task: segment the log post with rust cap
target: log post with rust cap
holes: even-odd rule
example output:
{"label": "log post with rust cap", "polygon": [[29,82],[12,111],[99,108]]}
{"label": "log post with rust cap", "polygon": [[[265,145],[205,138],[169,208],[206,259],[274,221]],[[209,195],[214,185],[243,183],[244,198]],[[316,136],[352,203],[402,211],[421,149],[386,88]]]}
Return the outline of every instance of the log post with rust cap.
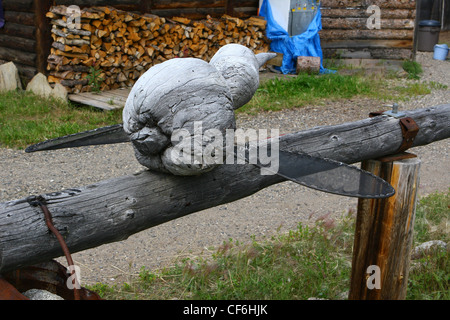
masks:
{"label": "log post with rust cap", "polygon": [[[396,194],[392,197],[380,200],[371,199],[369,200],[359,199],[353,253],[351,281],[349,300],[403,300],[406,296],[412,243],[416,201],[419,178],[420,161],[415,155],[403,152],[412,145],[419,129],[413,118],[403,117],[399,122],[402,129],[403,140],[396,154],[375,160],[366,160],[362,162],[362,168],[388,181],[396,189]],[[397,105],[393,105],[392,117],[398,115]]]}
{"label": "log post with rust cap", "polygon": [[415,214],[416,199],[419,179],[420,160],[408,154],[404,159],[391,161],[392,159],[367,160],[362,163],[363,168],[381,177],[390,183],[396,191],[395,196],[381,200],[367,199],[359,199],[358,206],[353,254],[351,282],[349,300],[403,300],[406,296]]}

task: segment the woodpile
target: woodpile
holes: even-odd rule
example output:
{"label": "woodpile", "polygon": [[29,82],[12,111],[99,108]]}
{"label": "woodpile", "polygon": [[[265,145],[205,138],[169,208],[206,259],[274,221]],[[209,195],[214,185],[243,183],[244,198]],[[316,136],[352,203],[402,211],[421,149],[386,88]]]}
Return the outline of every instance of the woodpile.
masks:
{"label": "woodpile", "polygon": [[53,6],[47,14],[47,18],[51,19],[53,44],[48,59],[49,83],[62,83],[70,93],[91,91],[88,78],[96,72],[101,80],[100,91],[132,86],[139,77],[152,66],[172,58],[194,57],[208,61],[221,46],[230,43],[239,43],[248,47],[256,53],[269,51],[269,43],[265,35],[266,21],[258,17],[252,17],[245,20],[225,15],[218,19],[209,16],[202,20],[193,20],[181,17],[165,18],[150,14],[140,15],[108,7],[90,7],[82,10],[80,19],[74,19],[66,6]]}

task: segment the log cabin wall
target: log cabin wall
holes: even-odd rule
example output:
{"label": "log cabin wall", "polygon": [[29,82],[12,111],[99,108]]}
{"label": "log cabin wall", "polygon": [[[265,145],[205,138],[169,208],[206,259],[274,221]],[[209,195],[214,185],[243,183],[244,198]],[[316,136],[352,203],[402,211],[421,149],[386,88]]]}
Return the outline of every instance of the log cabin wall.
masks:
{"label": "log cabin wall", "polygon": [[[416,11],[416,0],[322,0],[321,8],[323,29],[320,33],[321,43],[325,57],[350,58],[395,59],[410,59],[414,51],[414,34]],[[374,13],[373,11],[367,12],[370,5],[377,5],[380,9],[380,29],[369,29],[366,22]]]}
{"label": "log cabin wall", "polygon": [[3,0],[2,2],[4,11],[5,23],[4,27],[0,29],[0,60],[14,62],[17,67],[22,78],[30,79],[38,72],[45,72],[47,62],[46,62],[50,49],[50,26],[44,15],[50,7],[50,1],[46,0]]}

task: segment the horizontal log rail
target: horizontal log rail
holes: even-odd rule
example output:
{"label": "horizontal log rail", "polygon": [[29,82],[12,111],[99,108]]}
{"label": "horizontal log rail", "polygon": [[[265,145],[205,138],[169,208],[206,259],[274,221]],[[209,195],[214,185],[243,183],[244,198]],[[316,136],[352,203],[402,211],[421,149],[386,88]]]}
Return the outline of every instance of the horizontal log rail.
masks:
{"label": "horizontal log rail", "polygon": [[[260,170],[252,165],[224,165],[208,173],[192,177],[182,177],[147,171],[134,175],[121,177],[103,181],[87,186],[42,195],[53,217],[54,225],[64,237],[69,248],[72,253],[117,241],[123,240],[135,233],[198,211],[247,197],[264,188],[285,181],[278,176],[260,176]],[[325,126],[290,134],[280,137],[280,149],[305,153],[348,163],[354,163],[369,159],[373,159],[396,153],[402,143],[402,130],[398,119],[384,115],[334,126]],[[39,207],[32,206],[28,198],[0,203],[0,274],[25,266],[50,260],[63,254],[57,239],[49,233],[42,213]],[[450,103],[433,107],[406,112],[406,116],[413,118],[420,129],[413,143],[413,147],[424,145],[450,137]]]}

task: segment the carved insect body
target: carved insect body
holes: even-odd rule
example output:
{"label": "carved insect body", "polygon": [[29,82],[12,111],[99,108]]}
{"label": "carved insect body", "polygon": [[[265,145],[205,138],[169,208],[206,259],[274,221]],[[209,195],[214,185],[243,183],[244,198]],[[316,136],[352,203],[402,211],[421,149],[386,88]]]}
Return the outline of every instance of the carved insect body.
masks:
{"label": "carved insect body", "polygon": [[[209,129],[219,130],[225,137],[226,129],[236,129],[234,110],[244,105],[251,99],[259,85],[259,68],[268,60],[276,55],[272,53],[263,53],[256,55],[249,49],[237,44],[231,44],[220,48],[209,63],[200,59],[193,58],[173,59],[152,67],[138,80],[132,89],[126,103],[123,113],[124,130],[129,134],[134,147],[137,160],[143,165],[153,170],[172,173],[178,175],[192,175],[211,170],[217,164],[193,163],[187,163],[179,161],[173,157],[173,149],[177,142],[172,139],[172,134],[181,130],[187,130],[191,135],[200,134]],[[202,122],[201,132],[195,132],[195,122]]]}
{"label": "carved insect body", "polygon": [[[78,133],[42,142],[27,148],[26,152],[125,142],[132,141],[137,159],[143,165],[155,171],[160,171],[177,175],[194,175],[211,170],[222,162],[195,162],[198,150],[221,157],[220,153],[225,147],[227,164],[231,153],[238,161],[244,158],[240,152],[243,148],[235,147],[233,139],[225,142],[215,138],[219,136],[224,137],[230,130],[234,135],[235,125],[234,110],[242,106],[251,99],[259,85],[259,67],[277,54],[261,54],[255,55],[248,49],[240,45],[235,44],[222,47],[208,63],[199,59],[190,58],[174,59],[152,67],[137,81],[130,93],[123,111],[123,123]],[[255,148],[249,148],[245,161],[261,168],[261,175],[268,168],[268,174],[275,174],[283,178],[314,189],[340,195],[364,198],[388,198],[396,192],[390,184],[374,175],[358,168],[336,161],[314,157],[306,154],[278,150],[278,143],[270,143],[270,157],[262,152],[267,144],[263,143]],[[209,150],[211,137],[208,133],[214,131],[214,148]],[[183,149],[183,156],[179,151],[187,140],[189,148]],[[258,150],[258,159],[250,154],[252,150]],[[180,142],[178,133],[182,131],[186,134]],[[199,141],[194,138],[199,135],[203,137]],[[185,157],[187,153],[185,149],[189,149],[189,156]],[[276,161],[270,160],[273,155]]]}

